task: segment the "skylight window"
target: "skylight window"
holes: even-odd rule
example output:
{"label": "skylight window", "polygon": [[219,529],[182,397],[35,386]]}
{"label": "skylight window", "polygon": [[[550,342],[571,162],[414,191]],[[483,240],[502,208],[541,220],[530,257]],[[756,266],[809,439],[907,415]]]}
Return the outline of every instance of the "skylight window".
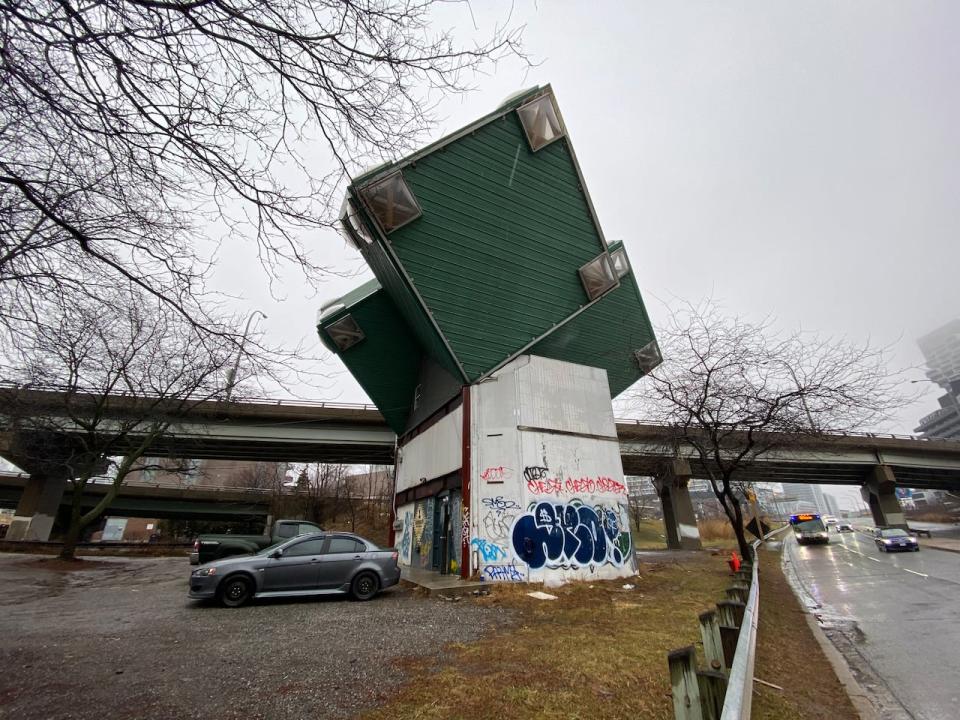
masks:
{"label": "skylight window", "polygon": [[610,257],[606,252],[579,268],[579,272],[584,289],[591,301],[597,298],[618,284],[618,280],[612,269]]}
{"label": "skylight window", "polygon": [[618,278],[621,278],[628,274],[630,270],[629,261],[623,248],[619,248],[611,254],[611,258],[614,272]]}
{"label": "skylight window", "polygon": [[548,94],[539,97],[517,109],[518,115],[525,131],[531,150],[535,152],[561,137],[564,133],[552,96]]}
{"label": "skylight window", "polygon": [[341,352],[350,348],[365,339],[365,335],[352,316],[348,314],[339,320],[326,327],[325,331]]}
{"label": "skylight window", "polygon": [[412,192],[400,172],[396,172],[359,190],[364,200],[385,233],[389,233],[411,222],[421,216],[422,212]]}
{"label": "skylight window", "polygon": [[635,359],[640,370],[646,375],[650,372],[662,362],[662,357],[658,345],[654,339],[642,348],[634,351]]}
{"label": "skylight window", "polygon": [[358,250],[363,250],[361,242],[369,245],[373,243],[373,238],[364,222],[348,196],[344,200],[339,218],[343,229],[343,233],[348,242]]}

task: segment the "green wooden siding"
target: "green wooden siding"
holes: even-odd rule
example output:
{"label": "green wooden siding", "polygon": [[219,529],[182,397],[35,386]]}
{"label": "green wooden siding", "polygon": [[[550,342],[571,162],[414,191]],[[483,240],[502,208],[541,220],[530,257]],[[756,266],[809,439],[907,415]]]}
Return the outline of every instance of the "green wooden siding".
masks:
{"label": "green wooden siding", "polygon": [[404,319],[419,343],[434,360],[455,377],[462,378],[462,374],[440,335],[430,321],[429,315],[425,312],[416,297],[384,248],[378,243],[365,248],[364,257],[385,290],[393,301],[400,316]]}
{"label": "green wooden siding", "polygon": [[604,250],[585,197],[565,137],[535,153],[531,152],[516,114],[513,110],[403,169],[404,176],[423,210],[423,217],[389,235],[390,244],[472,382],[588,303],[577,269]]}
{"label": "green wooden siding", "polygon": [[[318,330],[323,343],[339,356],[351,373],[383,415],[390,427],[398,434],[403,432],[411,410],[415,387],[418,382],[422,353],[421,347],[386,291],[375,281],[371,281],[378,289],[370,293],[370,282],[345,296],[346,308],[323,319]],[[331,341],[324,328],[349,313],[365,334],[365,339],[342,352]],[[361,297],[355,304],[349,304],[350,297]]]}
{"label": "green wooden siding", "polygon": [[612,397],[616,397],[643,376],[634,359],[633,353],[654,339],[654,333],[632,272],[622,278],[619,287],[532,347],[529,354],[606,369]]}

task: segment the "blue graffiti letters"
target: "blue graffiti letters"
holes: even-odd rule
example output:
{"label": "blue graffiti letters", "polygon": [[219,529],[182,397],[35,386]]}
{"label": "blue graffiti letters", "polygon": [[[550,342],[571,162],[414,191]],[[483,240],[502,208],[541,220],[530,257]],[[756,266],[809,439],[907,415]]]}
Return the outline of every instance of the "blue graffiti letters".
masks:
{"label": "blue graffiti letters", "polygon": [[507,557],[506,551],[498,545],[482,538],[473,538],[470,544],[477,548],[483,561],[486,562],[495,562]]}
{"label": "blue graffiti letters", "polygon": [[513,563],[509,565],[488,565],[484,567],[484,578],[488,580],[508,582],[524,582],[526,578],[522,571],[517,568]]}
{"label": "blue graffiti letters", "polygon": [[520,516],[514,526],[512,536],[513,550],[533,569],[544,567],[579,567],[609,563],[619,566],[628,558],[623,547],[629,548],[629,536],[622,538],[621,522],[616,512],[600,506],[592,507],[574,501],[565,505],[542,502],[533,505],[530,511]]}

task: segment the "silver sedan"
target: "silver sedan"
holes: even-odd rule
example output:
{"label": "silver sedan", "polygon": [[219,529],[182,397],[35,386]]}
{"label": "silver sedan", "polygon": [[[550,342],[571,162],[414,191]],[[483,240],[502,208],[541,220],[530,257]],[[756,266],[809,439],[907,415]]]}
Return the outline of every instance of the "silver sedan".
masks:
{"label": "silver sedan", "polygon": [[383,549],[357,535],[346,533],[312,533],[278,543],[254,554],[230,557],[205,564],[192,572],[190,578],[189,597],[196,599],[216,599],[228,607],[238,607],[255,598],[348,594],[359,600],[369,600],[382,589],[397,584],[400,578],[397,549]]}

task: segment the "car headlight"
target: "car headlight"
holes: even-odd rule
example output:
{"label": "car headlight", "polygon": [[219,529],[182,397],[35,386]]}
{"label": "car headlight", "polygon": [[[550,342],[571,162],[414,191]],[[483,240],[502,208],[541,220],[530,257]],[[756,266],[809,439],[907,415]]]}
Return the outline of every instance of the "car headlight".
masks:
{"label": "car headlight", "polygon": [[882,541],[883,543],[888,545],[892,543],[893,542],[892,540],[884,539]]}
{"label": "car headlight", "polygon": [[207,567],[203,568],[200,568],[192,572],[192,576],[202,577],[206,577],[215,575],[217,571],[216,567]]}

